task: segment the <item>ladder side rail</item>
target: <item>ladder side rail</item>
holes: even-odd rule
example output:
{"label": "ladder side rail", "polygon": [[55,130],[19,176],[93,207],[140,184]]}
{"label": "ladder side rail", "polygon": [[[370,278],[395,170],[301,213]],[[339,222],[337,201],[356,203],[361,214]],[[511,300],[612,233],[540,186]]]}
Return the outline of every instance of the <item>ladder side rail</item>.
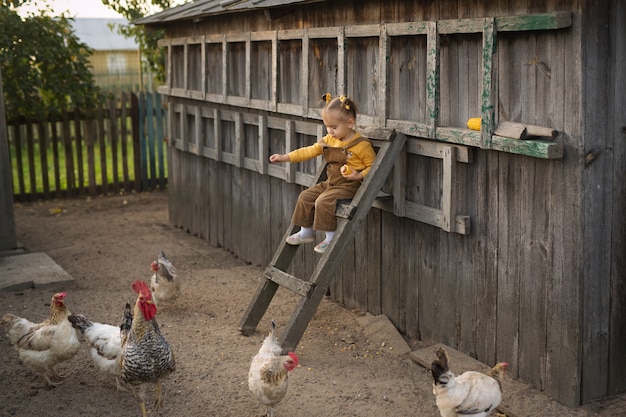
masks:
{"label": "ladder side rail", "polygon": [[284,352],[294,350],[301,338],[324,295],[335,271],[342,261],[342,256],[345,250],[354,237],[362,221],[366,216],[404,146],[407,138],[404,134],[396,134],[391,143],[385,144],[381,148],[374,164],[364,182],[356,193],[352,203],[356,210],[351,220],[340,218],[334,238],[318,263],[309,282],[317,285],[312,288],[308,298],[302,296],[286,327],[278,339]]}

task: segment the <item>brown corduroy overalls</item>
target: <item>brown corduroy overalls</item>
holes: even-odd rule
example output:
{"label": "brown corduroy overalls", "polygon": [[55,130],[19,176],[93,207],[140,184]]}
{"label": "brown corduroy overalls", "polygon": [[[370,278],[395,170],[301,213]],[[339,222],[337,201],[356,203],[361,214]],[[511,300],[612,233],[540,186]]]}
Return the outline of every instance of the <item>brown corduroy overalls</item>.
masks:
{"label": "brown corduroy overalls", "polygon": [[[291,223],[304,227],[311,227],[315,230],[322,231],[335,231],[337,224],[335,213],[337,200],[353,198],[362,181],[352,181],[344,178],[339,170],[346,162],[349,155],[349,147],[339,148],[322,145],[322,154],[327,164],[327,179],[301,192],[296,203]],[[351,147],[367,138],[359,137],[347,145]]]}

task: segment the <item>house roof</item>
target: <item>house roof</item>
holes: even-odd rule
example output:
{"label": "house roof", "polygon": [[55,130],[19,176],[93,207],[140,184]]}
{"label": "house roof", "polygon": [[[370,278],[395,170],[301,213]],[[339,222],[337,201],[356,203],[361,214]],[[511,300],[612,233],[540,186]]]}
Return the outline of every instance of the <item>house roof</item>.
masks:
{"label": "house roof", "polygon": [[116,24],[128,24],[127,19],[103,18],[75,18],[72,25],[78,38],[94,50],[137,50],[138,46],[134,39],[127,39],[122,35],[118,34],[116,29],[111,29],[107,26],[111,23]]}
{"label": "house roof", "polygon": [[174,21],[192,19],[208,16],[253,10],[254,9],[265,9],[299,3],[309,3],[323,1],[325,0],[196,0],[191,2],[172,8],[163,11],[156,14],[135,20],[131,23],[140,25],[151,24],[155,24]]}

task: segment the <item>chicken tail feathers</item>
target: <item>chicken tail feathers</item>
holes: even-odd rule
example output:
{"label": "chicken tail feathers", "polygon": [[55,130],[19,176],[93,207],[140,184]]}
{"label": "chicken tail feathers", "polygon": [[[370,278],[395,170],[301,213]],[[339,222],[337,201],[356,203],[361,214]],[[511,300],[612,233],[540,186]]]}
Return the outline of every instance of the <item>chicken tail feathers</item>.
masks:
{"label": "chicken tail feathers", "polygon": [[78,314],[72,314],[67,317],[70,322],[74,328],[78,330],[79,330],[83,335],[86,330],[87,329],[93,325],[93,324],[94,323],[87,319],[84,315]]}
{"label": "chicken tail feathers", "polygon": [[431,372],[435,383],[438,384],[444,384],[444,385],[448,382],[448,378],[440,378],[451,370],[449,370],[448,358],[445,349],[439,348],[436,352],[437,360],[433,361],[431,365]]}
{"label": "chicken tail feathers", "polygon": [[132,325],[133,317],[133,312],[131,308],[131,303],[126,303],[123,319],[122,323],[120,325],[120,333],[122,337],[122,340],[124,340],[130,331]]}

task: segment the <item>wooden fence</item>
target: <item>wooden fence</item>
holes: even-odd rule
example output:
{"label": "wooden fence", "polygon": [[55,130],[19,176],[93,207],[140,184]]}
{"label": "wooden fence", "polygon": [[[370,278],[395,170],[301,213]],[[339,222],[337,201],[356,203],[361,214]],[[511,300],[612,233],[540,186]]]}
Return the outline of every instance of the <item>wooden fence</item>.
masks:
{"label": "wooden fence", "polygon": [[94,195],[164,188],[167,182],[166,149],[163,145],[165,114],[160,94],[154,93],[135,93],[124,92],[109,96],[91,115],[77,110],[54,120],[8,120],[7,127],[12,170],[14,201],[28,201],[39,199],[57,198],[63,196]]}

